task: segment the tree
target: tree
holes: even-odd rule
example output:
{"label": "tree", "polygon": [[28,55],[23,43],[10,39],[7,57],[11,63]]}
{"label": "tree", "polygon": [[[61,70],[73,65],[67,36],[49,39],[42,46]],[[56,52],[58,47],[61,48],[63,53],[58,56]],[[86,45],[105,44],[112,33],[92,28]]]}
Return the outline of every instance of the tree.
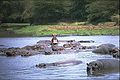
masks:
{"label": "tree", "polygon": [[23,3],[24,2],[20,0],[16,1],[2,0],[0,2],[0,17],[2,17],[1,21],[2,19],[2,22],[22,22],[21,17],[21,15],[24,9]]}
{"label": "tree", "polygon": [[105,1],[101,0],[93,0],[95,1],[91,0],[91,2],[85,6],[87,7],[86,11],[88,12],[88,16],[87,17],[89,22],[94,23],[103,22],[107,21],[111,21],[110,17],[115,14],[117,13],[118,15],[118,9],[119,7],[118,6],[119,4],[117,0],[109,0]]}
{"label": "tree", "polygon": [[22,18],[24,21],[25,22],[30,22],[32,25],[33,20],[32,22],[32,17],[33,11],[32,13],[33,5],[33,0],[24,0],[24,4],[23,2],[24,7],[24,11],[22,13]]}
{"label": "tree", "polygon": [[86,20],[86,15],[87,15],[85,6],[86,4],[86,0],[72,0],[73,4],[72,3],[72,7],[70,11],[71,17],[73,20],[80,20],[81,21]]}
{"label": "tree", "polygon": [[65,5],[64,4],[64,0],[40,0],[38,1],[34,1],[33,16],[33,17],[35,21],[35,22],[43,24],[48,23],[56,22],[63,18],[65,16],[66,12]]}

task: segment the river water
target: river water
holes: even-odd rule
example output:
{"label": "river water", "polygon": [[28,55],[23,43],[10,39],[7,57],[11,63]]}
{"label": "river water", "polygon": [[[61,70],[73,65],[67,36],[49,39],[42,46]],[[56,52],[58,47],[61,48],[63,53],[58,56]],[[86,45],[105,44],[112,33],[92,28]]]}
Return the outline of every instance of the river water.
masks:
{"label": "river water", "polygon": [[[40,55],[40,54],[28,57],[23,57],[19,56],[15,57],[10,57],[0,56],[0,80],[7,79],[15,80],[18,79],[55,79],[81,79],[98,80],[107,80],[109,79],[114,80],[119,80],[119,74],[118,72],[114,73],[108,73],[101,76],[94,76],[88,77],[86,71],[86,63],[88,63],[95,60],[100,59],[108,59],[113,57],[109,55],[103,55],[95,54],[90,51],[87,52],[83,52],[69,53],[64,54],[46,55]],[[119,36],[68,36],[64,37],[58,37],[59,40],[74,40],[78,41],[83,40],[92,40],[96,42],[94,43],[82,43],[82,45],[86,45],[88,46],[93,45],[97,46],[96,45],[104,44],[108,43],[116,45],[118,48],[119,46]],[[0,48],[17,47],[22,47],[28,45],[32,45],[39,41],[40,40],[51,40],[51,37],[21,37],[19,38],[0,38]],[[57,66],[50,67],[44,68],[36,68],[35,65],[41,63],[49,63],[53,62],[69,60],[74,60],[72,59],[77,60],[81,60],[82,62],[82,64],[70,66],[57,67]],[[61,43],[60,45],[62,45]]]}

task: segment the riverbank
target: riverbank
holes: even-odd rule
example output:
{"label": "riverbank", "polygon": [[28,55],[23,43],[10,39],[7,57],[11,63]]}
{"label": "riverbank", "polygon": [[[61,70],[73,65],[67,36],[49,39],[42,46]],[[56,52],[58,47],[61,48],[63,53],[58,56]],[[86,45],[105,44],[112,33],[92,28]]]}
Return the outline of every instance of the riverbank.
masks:
{"label": "riverbank", "polygon": [[0,37],[25,37],[29,36],[33,37],[44,36],[49,36],[53,34],[58,34],[58,36],[74,35],[88,36],[95,35],[119,35],[119,26],[108,25],[102,24],[104,25],[90,25],[86,24],[88,25],[82,24],[67,24],[63,23],[65,24],[61,23],[63,24],[47,25],[31,25],[33,26],[25,25],[14,25],[16,24],[12,25],[5,25],[0,27]]}

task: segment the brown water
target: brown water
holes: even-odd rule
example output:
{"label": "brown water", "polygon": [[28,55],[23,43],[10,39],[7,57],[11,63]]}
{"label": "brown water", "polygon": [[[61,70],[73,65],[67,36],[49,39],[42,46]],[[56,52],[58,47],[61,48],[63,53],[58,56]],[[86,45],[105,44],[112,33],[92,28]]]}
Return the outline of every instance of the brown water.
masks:
{"label": "brown water", "polygon": [[[50,55],[36,55],[28,57],[23,57],[19,56],[15,57],[10,57],[0,56],[0,80],[5,79],[9,79],[13,80],[20,79],[81,79],[98,80],[105,80],[112,79],[110,80],[116,79],[114,80],[119,80],[119,73],[117,72],[104,74],[101,76],[94,76],[88,77],[86,71],[86,63],[88,63],[95,60],[100,59],[108,59],[113,57],[109,55],[101,55],[95,54],[90,51],[86,52],[79,52],[62,54]],[[88,45],[86,46],[94,45],[98,45],[106,43],[110,43],[116,45],[118,48],[119,46],[119,36],[69,36],[65,37],[58,37],[59,40],[69,40],[74,39],[78,41],[83,40],[92,40],[96,42],[94,43],[84,43],[81,45]],[[0,42],[1,48],[4,47],[22,47],[26,45],[32,45],[36,43],[37,41],[42,40],[49,40],[52,38],[50,37],[23,37],[19,38],[0,38]],[[70,66],[58,67],[56,66],[44,68],[40,69],[41,68],[36,68],[35,65],[41,63],[48,63],[60,61],[71,60],[75,60],[80,60],[84,63],[77,65]],[[62,44],[63,43],[59,44],[62,45]]]}

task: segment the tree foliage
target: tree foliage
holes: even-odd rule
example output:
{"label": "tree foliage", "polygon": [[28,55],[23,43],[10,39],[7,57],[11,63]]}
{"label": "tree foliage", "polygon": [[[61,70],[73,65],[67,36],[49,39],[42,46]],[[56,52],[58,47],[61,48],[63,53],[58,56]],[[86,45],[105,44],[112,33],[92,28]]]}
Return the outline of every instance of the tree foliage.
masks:
{"label": "tree foliage", "polygon": [[119,4],[118,0],[0,0],[0,21],[5,22],[30,22],[31,24],[34,23],[43,24],[56,22],[63,21],[89,21],[91,23],[96,23],[108,21],[116,21],[111,19],[111,16],[118,15],[120,14],[118,12],[119,8]]}
{"label": "tree foliage", "polygon": [[115,14],[118,14],[118,5],[119,5],[117,0],[107,0],[105,1],[101,0],[97,0],[96,2],[96,0],[92,2],[91,3],[86,5],[87,9],[85,10],[88,12],[88,16],[87,17],[89,22],[97,23],[100,22],[110,21],[111,20],[110,17]]}
{"label": "tree foliage", "polygon": [[63,1],[57,0],[38,0],[40,1],[35,1],[34,4],[33,12],[33,16],[35,20],[35,22],[39,22],[45,24],[43,23],[56,22],[58,20],[59,20],[63,17],[64,17],[66,10],[64,8]]}
{"label": "tree foliage", "polygon": [[86,6],[86,0],[72,0],[72,8],[70,10],[71,18],[74,20],[78,20],[82,21],[86,19],[86,13],[87,15],[86,10],[85,4]]}
{"label": "tree foliage", "polygon": [[2,20],[4,22],[22,22],[21,16],[23,11],[24,11],[24,8],[23,1],[19,0],[17,1],[13,1],[7,0],[9,1],[5,0],[6,1],[2,0],[0,2],[0,20]]}

